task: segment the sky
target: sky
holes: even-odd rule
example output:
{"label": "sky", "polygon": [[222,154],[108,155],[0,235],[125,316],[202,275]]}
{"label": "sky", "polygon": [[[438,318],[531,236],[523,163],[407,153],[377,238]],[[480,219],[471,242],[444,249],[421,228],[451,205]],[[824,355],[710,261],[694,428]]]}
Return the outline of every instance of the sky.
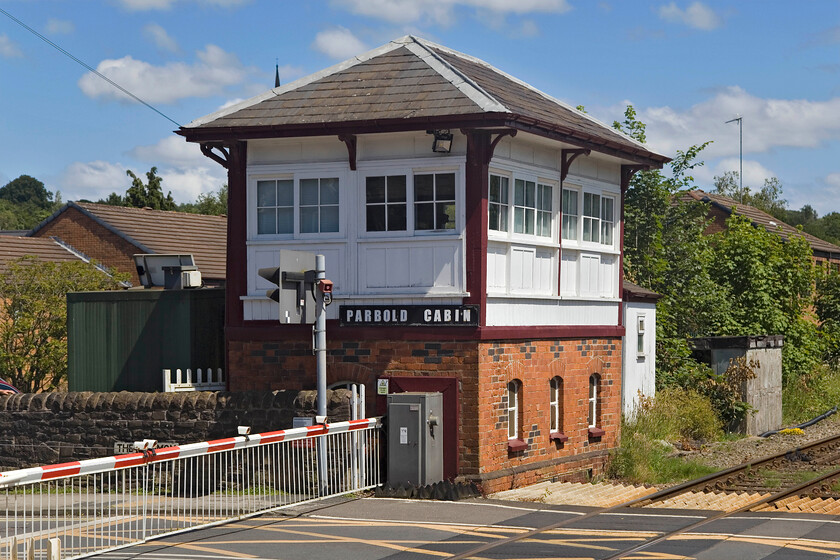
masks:
{"label": "sky", "polygon": [[[0,45],[0,186],[23,174],[35,177],[65,200],[99,200],[114,191],[122,195],[131,184],[126,169],[141,175],[154,166],[177,202],[189,202],[226,184],[225,170],[173,132],[178,126],[273,88],[276,63],[283,83],[311,74],[410,33],[480,59],[573,106],[583,105],[589,113],[607,124],[622,119],[629,103],[647,126],[647,142],[653,150],[672,156],[696,144],[713,141],[699,156],[705,164],[692,170],[698,188],[712,190],[715,176],[740,169],[739,123],[727,120],[742,117],[744,185],[757,191],[767,178],[778,177],[791,210],[809,204],[821,215],[840,210],[840,0],[723,0],[717,1],[619,0],[0,0]],[[10,18],[8,14],[157,110],[135,101]]]}

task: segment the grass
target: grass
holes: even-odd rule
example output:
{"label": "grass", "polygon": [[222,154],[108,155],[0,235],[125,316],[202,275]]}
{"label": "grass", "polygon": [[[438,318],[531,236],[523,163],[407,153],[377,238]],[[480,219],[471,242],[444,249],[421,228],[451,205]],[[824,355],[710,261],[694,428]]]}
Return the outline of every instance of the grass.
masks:
{"label": "grass", "polygon": [[811,374],[797,379],[789,380],[783,390],[783,418],[786,425],[795,424],[806,421],[823,413],[840,403],[840,370],[818,365]]}
{"label": "grass", "polygon": [[721,435],[721,425],[707,399],[695,392],[678,389],[667,389],[658,393],[655,398],[643,400],[634,418],[623,421],[621,444],[610,459],[609,476],[636,483],[660,484],[690,479],[713,473],[715,469],[694,461],[687,461],[674,455],[670,441],[685,441],[718,439]]}

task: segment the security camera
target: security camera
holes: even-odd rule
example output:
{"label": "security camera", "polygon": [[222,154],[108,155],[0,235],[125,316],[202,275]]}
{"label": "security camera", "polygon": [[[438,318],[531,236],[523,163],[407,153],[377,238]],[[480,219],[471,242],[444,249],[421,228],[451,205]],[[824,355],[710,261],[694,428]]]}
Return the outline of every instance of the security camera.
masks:
{"label": "security camera", "polygon": [[237,431],[238,429],[238,434],[242,436],[246,436],[250,434],[251,430],[251,426],[238,426]]}
{"label": "security camera", "polygon": [[327,416],[325,415],[317,415],[316,414],[315,419],[316,424],[326,424],[327,422]]}

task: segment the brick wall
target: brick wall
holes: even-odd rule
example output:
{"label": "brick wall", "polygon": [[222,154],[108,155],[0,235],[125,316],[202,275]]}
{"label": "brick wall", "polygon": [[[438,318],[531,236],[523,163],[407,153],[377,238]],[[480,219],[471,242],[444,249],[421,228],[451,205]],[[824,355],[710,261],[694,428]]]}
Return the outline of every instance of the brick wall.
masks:
{"label": "brick wall", "polygon": [[[383,376],[438,376],[459,378],[459,476],[479,482],[486,491],[501,490],[559,476],[580,480],[603,471],[610,449],[616,445],[620,423],[621,389],[621,340],[610,338],[482,342],[470,341],[328,341],[327,384],[348,381],[366,384],[368,411],[374,411],[376,379]],[[252,341],[228,340],[231,390],[313,389],[315,385],[315,361],[309,342]],[[506,416],[507,384],[512,378],[522,382],[522,438],[527,446],[516,452],[509,449]],[[554,375],[563,378],[563,432],[569,439],[563,444],[549,439],[549,382]],[[603,437],[590,437],[587,421],[589,378],[592,373],[600,377],[598,426],[605,431]]]}
{"label": "brick wall", "polygon": [[69,207],[57,217],[47,224],[34,235],[38,237],[57,237],[74,248],[100,263],[104,265],[130,275],[130,281],[135,285],[141,284],[131,255],[143,252],[137,247],[96,222],[75,208]]}

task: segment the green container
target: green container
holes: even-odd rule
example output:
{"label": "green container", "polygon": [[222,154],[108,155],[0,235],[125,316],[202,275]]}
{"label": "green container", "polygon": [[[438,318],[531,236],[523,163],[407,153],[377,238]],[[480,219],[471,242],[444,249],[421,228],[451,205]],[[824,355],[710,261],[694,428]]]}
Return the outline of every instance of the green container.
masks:
{"label": "green container", "polygon": [[185,369],[225,368],[224,319],[224,288],[207,288],[190,290],[134,290],[68,293],[68,374],[70,391],[92,391],[96,392],[129,391],[155,392],[163,390],[163,369]]}

